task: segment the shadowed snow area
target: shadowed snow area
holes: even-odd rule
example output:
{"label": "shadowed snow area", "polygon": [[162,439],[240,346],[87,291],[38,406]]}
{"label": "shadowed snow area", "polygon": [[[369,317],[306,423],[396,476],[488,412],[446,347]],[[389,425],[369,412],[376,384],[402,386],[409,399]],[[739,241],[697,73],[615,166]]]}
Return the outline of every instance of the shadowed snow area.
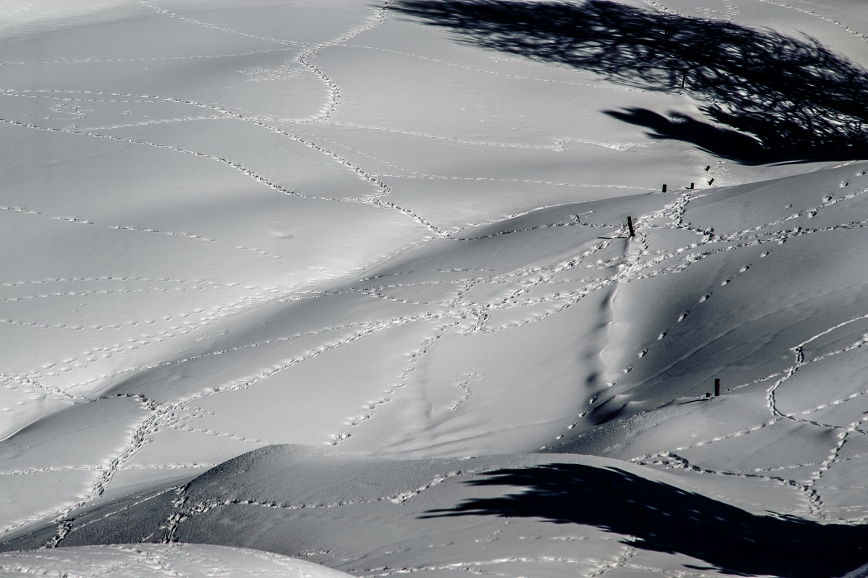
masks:
{"label": "shadowed snow area", "polygon": [[[725,483],[713,498],[702,494],[703,486],[627,463],[586,456],[545,454],[395,461],[353,456],[302,446],[270,446],[227,461],[179,489],[134,495],[81,512],[64,538],[66,545],[155,542],[210,543],[263,549],[315,561],[353,574],[380,575],[391,568],[447,575],[470,568],[483,573],[540,572],[550,575],[575,575],[603,569],[605,556],[627,559],[632,567],[674,570],[680,565],[700,571],[691,558],[733,574],[805,577],[842,574],[864,560],[867,529],[861,525],[825,523],[789,516],[773,516],[724,494],[738,484]],[[8,544],[17,548],[35,547],[54,531],[50,527]],[[419,566],[407,568],[409,559]]]}
{"label": "shadowed snow area", "polygon": [[865,158],[868,133],[863,127],[868,101],[868,71],[836,54],[809,36],[793,37],[769,30],[757,30],[728,20],[700,19],[669,11],[638,9],[606,0],[588,0],[584,2],[524,2],[497,0],[402,0],[393,9],[460,32],[465,41],[493,49],[591,71],[623,85],[651,91],[672,92],[681,90],[705,102],[699,109],[712,120],[731,127],[725,130],[676,112],[673,122],[652,111],[632,107],[625,112],[607,111],[613,117],[657,130],[654,138],[672,138],[692,142],[713,153],[742,162],[758,164],[784,160],[797,161],[825,158]]}
{"label": "shadowed snow area", "polygon": [[100,2],[9,2],[0,11],[0,573],[91,575],[352,575],[371,578],[401,574],[527,576],[842,576],[868,563],[868,407],[865,348],[868,339],[868,117],[868,13],[854,1],[711,0],[530,2],[516,0],[290,1],[113,0]]}

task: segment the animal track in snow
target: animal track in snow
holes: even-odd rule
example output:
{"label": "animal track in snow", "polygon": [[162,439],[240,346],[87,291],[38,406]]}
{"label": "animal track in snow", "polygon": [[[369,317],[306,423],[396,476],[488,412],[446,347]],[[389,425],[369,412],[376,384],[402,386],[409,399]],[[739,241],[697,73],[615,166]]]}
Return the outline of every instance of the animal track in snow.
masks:
{"label": "animal track in snow", "polygon": [[[223,108],[217,105],[202,103],[178,98],[151,96],[141,96],[158,101],[180,103],[222,112],[232,118],[256,125],[281,135],[328,156],[353,171],[362,179],[381,189],[381,193],[373,198],[355,199],[311,196],[293,191],[271,181],[240,164],[225,158],[179,147],[91,132],[77,128],[58,128],[46,127],[5,118],[0,118],[0,122],[47,132],[55,132],[75,134],[148,146],[201,157],[226,164],[259,182],[286,195],[304,198],[346,203],[354,203],[371,204],[380,208],[395,210],[405,215],[440,236],[446,235],[444,231],[413,211],[394,203],[383,200],[392,190],[378,178],[340,156],[319,146],[315,143],[292,134],[282,129],[269,125],[265,121]],[[42,90],[33,92],[69,92],[87,94],[106,94],[92,91],[63,91]],[[130,94],[110,93],[110,96],[135,97]],[[0,94],[20,92],[7,89]]]}
{"label": "animal track in snow", "polygon": [[[641,225],[639,237],[629,242],[630,249],[636,252],[615,257],[606,254],[605,249],[618,245],[609,241],[598,243],[591,249],[561,260],[557,263],[540,266],[536,264],[505,273],[470,267],[458,267],[450,271],[474,271],[480,274],[471,279],[463,279],[451,284],[461,285],[464,289],[455,299],[424,301],[418,303],[452,307],[453,311],[430,315],[425,321],[440,320],[446,328],[444,332],[459,328],[457,324],[471,322],[467,334],[508,330],[506,326],[493,327],[489,326],[490,313],[495,310],[524,308],[542,304],[552,304],[550,308],[524,320],[520,324],[532,323],[562,311],[599,290],[608,288],[618,283],[648,278],[660,275],[672,275],[683,271],[694,263],[704,259],[713,258],[725,251],[749,249],[768,242],[784,241],[796,236],[846,228],[854,228],[865,224],[843,224],[830,228],[810,230],[806,228],[789,231],[769,231],[776,223],[764,224],[758,229],[739,231],[732,237],[719,237],[711,230],[702,230],[680,220],[683,215],[683,209],[695,196],[677,196],[675,206],[662,213],[672,218],[671,228],[695,232],[702,238],[695,243],[686,244],[671,251],[665,249],[652,253],[645,242],[645,235],[653,234],[653,229],[642,220],[651,220],[644,216],[637,216],[637,223]],[[440,237],[450,237],[456,240],[469,240],[470,235],[448,234],[411,210],[391,204],[385,200],[390,193],[390,187],[381,179],[386,178],[403,178],[407,175],[384,175],[365,170],[359,165],[353,163],[345,156],[334,153],[335,147],[326,148],[322,145],[323,139],[294,135],[276,127],[272,120],[257,118],[246,113],[222,111],[217,106],[176,99],[161,99],[157,97],[141,97],[140,102],[183,102],[189,105],[209,109],[224,116],[206,117],[213,120],[226,118],[251,122],[261,127],[281,134],[332,158],[336,162],[343,164],[373,185],[376,190],[373,198],[366,197],[357,199],[324,199],[332,201],[368,203],[385,208],[396,209],[415,219]],[[163,428],[176,427],[183,431],[196,431],[189,420],[176,420],[170,413],[158,418],[156,422],[140,423],[130,439],[129,449],[138,442],[135,433],[140,434],[147,440],[148,435]],[[217,384],[217,389],[203,390],[178,402],[198,399],[224,391],[249,387],[266,378],[273,369],[263,369],[237,382]],[[319,77],[330,87],[330,100],[326,103],[320,116],[311,122],[331,123],[330,119],[341,104],[340,87],[323,74]],[[337,292],[290,296],[288,292],[263,292],[258,301],[252,298],[239,304],[239,309],[270,299],[315,299],[341,294]],[[508,295],[494,298],[477,298],[475,302],[469,290],[475,283],[499,283],[506,286]],[[576,270],[575,279],[570,279],[571,283],[578,284],[576,288],[537,295],[530,289],[566,282],[562,279],[556,280],[555,274]],[[324,43],[316,46],[299,44],[299,49],[304,48],[304,55],[313,72],[316,51],[327,46],[335,46],[370,26],[366,24],[359,28],[330,43]],[[294,360],[297,364],[313,358],[332,348],[340,347],[353,341],[326,339],[326,344],[308,351]],[[366,413],[350,425],[355,426],[371,417],[379,406],[392,400],[392,393],[364,407]],[[615,567],[630,568],[631,551],[627,548],[612,565],[595,567],[602,572]],[[78,363],[95,363],[90,357],[98,356],[104,349],[89,346],[91,355],[83,357],[64,357],[73,368]],[[362,324],[354,327],[353,339],[360,339],[371,332],[386,329],[376,324]],[[467,381],[461,381],[457,387],[464,392],[452,409],[457,409],[469,400],[472,392]],[[242,350],[294,338],[291,336],[285,336],[258,343],[249,343],[232,350]],[[569,139],[560,139],[549,147],[521,147],[526,148],[546,148],[556,153],[565,149]],[[175,363],[182,363],[208,355],[217,355],[221,352],[210,352],[205,354],[149,367],[164,366]],[[214,240],[186,233],[173,233],[152,230],[147,232],[184,236],[214,242]],[[203,22],[194,21],[164,10],[164,14],[185,20],[192,24],[218,28]],[[134,337],[133,345],[155,338],[153,332]],[[64,532],[68,531],[63,520],[58,521],[58,543],[63,540]],[[451,179],[455,177],[417,173],[412,178],[426,178]],[[152,411],[154,415],[173,406],[176,414],[179,406],[173,401],[168,407],[155,406]],[[826,468],[835,465],[841,445],[831,454]],[[419,321],[408,317],[391,319],[396,325]],[[247,167],[231,165],[232,161],[214,156],[215,160],[226,163],[238,170],[251,170]],[[552,223],[526,229],[531,230],[547,227],[563,226],[571,223]],[[94,133],[102,129],[91,128],[72,131],[78,134]],[[619,228],[622,224],[595,225],[576,223],[582,227],[593,226]],[[124,468],[123,464],[114,467],[111,462],[98,466],[108,472],[113,467]],[[402,377],[405,381],[410,371],[414,370],[415,358],[408,363],[409,371]],[[368,293],[377,298],[391,298],[377,293],[378,289],[372,289]],[[835,200],[831,197],[825,197],[820,211]],[[269,183],[266,176],[250,172],[249,177],[255,178],[260,177]],[[862,435],[856,426],[846,436]],[[650,347],[645,347],[637,356],[641,358],[648,354]],[[69,291],[69,295],[84,296],[92,293]],[[211,435],[226,435],[226,433],[209,430],[202,430]],[[281,42],[281,40],[267,37],[256,37],[265,41]],[[261,252],[261,249],[242,246],[238,249]],[[486,146],[512,146],[493,143],[475,143]],[[101,477],[104,489],[111,481],[111,476],[107,479]],[[693,309],[687,309],[678,321],[684,320]],[[373,26],[385,16],[385,5],[379,16],[380,20],[374,20]],[[324,335],[332,328],[321,328],[315,331]],[[147,367],[130,368],[131,372],[146,371]],[[816,209],[806,209],[801,216],[809,216]],[[273,504],[249,502],[253,505],[273,507]],[[698,301],[702,303],[711,297],[712,293],[708,293]],[[366,290],[351,288],[345,291],[360,293]],[[225,33],[244,34],[234,30],[222,29]],[[579,186],[569,183],[544,183],[556,185]],[[139,143],[128,141],[134,144],[144,144],[150,146],[160,146],[156,143]],[[194,283],[186,287],[191,290],[202,285]],[[502,231],[494,235],[504,235],[517,231]],[[54,295],[27,296],[26,298],[49,297]],[[573,422],[565,429],[572,430],[577,426]],[[176,150],[190,154],[199,154],[195,151]],[[426,340],[425,344],[428,348],[435,341]],[[345,432],[338,435],[338,441],[349,433]],[[179,331],[188,326],[175,324]],[[614,272],[610,278],[603,275],[610,271]],[[427,138],[440,138],[435,136],[418,134]],[[135,100],[133,95],[119,97]],[[44,369],[56,369],[60,361],[53,366]],[[778,416],[778,419],[787,419],[793,416]],[[579,267],[588,274],[578,274]],[[220,310],[221,314],[229,311],[228,307]],[[282,48],[276,50],[297,50],[294,48]],[[852,394],[847,399],[860,399]],[[607,143],[591,143],[607,147]],[[418,355],[425,355],[427,350],[423,349]],[[583,411],[578,415],[583,418],[587,412]],[[392,392],[403,384],[393,386]],[[560,433],[558,441],[566,436]],[[205,319],[196,322],[207,324]],[[815,360],[801,361],[809,364]],[[597,400],[599,394],[595,394],[593,401]],[[680,210],[677,203],[683,201]],[[837,403],[837,398],[828,404]],[[445,325],[453,322],[457,323],[451,326]],[[215,312],[208,312],[207,318]],[[183,120],[175,118],[171,122]],[[819,411],[819,406],[811,411]],[[678,460],[672,456],[673,463]],[[19,209],[5,208],[10,211]],[[92,326],[91,329],[103,329]],[[89,134],[106,138],[102,135]],[[767,250],[762,256],[768,255]],[[856,188],[852,186],[847,190]]]}
{"label": "animal track in snow", "polygon": [[[386,389],[384,396],[366,406],[366,411],[363,415],[350,418],[347,423],[351,426],[357,426],[372,418],[376,409],[393,399],[397,391],[405,387],[418,362],[428,353],[437,340],[458,325],[460,321],[453,320],[435,328],[432,336],[425,339],[419,349],[409,355],[409,361],[406,368],[399,377],[398,381]],[[335,447],[342,441],[350,437],[352,433],[344,432],[335,435],[327,444]],[[430,315],[428,320],[438,320],[443,317]]]}
{"label": "animal track in snow", "polygon": [[0,62],[0,66],[27,65],[83,64],[127,63],[138,62],[152,62],[185,60],[229,58],[262,54],[292,50],[297,50],[297,48],[276,48],[270,49],[227,54],[213,54],[167,57],[149,57],[109,59],[93,58],[83,58],[77,59],[67,58],[63,58],[51,61],[8,61]]}
{"label": "animal track in snow", "polygon": [[284,45],[288,45],[304,47],[310,45],[305,43],[265,36],[251,34],[201,21],[186,17],[182,15],[169,10],[161,8],[143,0],[139,0],[141,4],[159,13],[174,19],[180,20],[194,25],[216,30],[230,34],[237,35],[260,40],[267,42],[272,42]]}
{"label": "animal track in snow", "polygon": [[568,82],[551,79],[541,78],[536,78],[480,69],[467,66],[438,59],[386,48],[354,44],[346,44],[346,48],[356,48],[384,52],[404,56],[415,59],[422,60],[449,67],[458,68],[480,74],[504,77],[519,80],[569,86],[579,86],[609,90],[617,90],[631,92],[648,92],[645,90],[633,87],[621,86],[614,84],[606,85],[581,82]]}
{"label": "animal track in snow", "polygon": [[868,36],[867,36],[839,21],[811,10],[800,8],[784,2],[780,2],[772,0],[753,0],[757,2],[778,6],[787,9],[799,12],[832,24],[842,29],[849,34],[864,42],[868,42]]}

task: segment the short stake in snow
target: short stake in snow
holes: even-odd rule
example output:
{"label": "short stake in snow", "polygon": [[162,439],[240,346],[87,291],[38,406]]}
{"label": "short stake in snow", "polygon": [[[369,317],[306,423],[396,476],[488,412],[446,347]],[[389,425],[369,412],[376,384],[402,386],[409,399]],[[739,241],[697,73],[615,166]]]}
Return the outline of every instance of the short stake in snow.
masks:
{"label": "short stake in snow", "polygon": [[662,192],[665,193],[667,192],[667,186],[668,185],[664,184],[662,186]]}
{"label": "short stake in snow", "polygon": [[695,183],[691,182],[689,188],[690,189],[694,189],[694,187]]}
{"label": "short stake in snow", "polygon": [[714,178],[710,178],[712,179],[708,180],[708,184],[711,185],[713,183],[715,179]]}
{"label": "short stake in snow", "polygon": [[714,385],[714,395],[715,397],[720,396],[720,379],[716,377]]}
{"label": "short stake in snow", "polygon": [[635,233],[631,216],[627,216],[627,223],[629,231],[630,237],[635,237]]}

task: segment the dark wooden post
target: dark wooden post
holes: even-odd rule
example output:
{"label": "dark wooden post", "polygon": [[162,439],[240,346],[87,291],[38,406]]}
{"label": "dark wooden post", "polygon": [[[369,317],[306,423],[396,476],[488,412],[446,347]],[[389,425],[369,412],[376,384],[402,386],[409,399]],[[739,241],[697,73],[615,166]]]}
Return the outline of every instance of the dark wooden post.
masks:
{"label": "dark wooden post", "polygon": [[663,193],[667,192],[667,186],[668,185],[664,184],[662,186],[662,191]]}
{"label": "dark wooden post", "polygon": [[716,396],[720,396],[720,379],[716,377],[714,385],[714,395]]}
{"label": "dark wooden post", "polygon": [[694,185],[695,185],[692,181],[689,188],[690,189],[694,189]]}
{"label": "dark wooden post", "polygon": [[631,216],[627,216],[627,223],[629,231],[630,237],[635,237],[635,233]]}

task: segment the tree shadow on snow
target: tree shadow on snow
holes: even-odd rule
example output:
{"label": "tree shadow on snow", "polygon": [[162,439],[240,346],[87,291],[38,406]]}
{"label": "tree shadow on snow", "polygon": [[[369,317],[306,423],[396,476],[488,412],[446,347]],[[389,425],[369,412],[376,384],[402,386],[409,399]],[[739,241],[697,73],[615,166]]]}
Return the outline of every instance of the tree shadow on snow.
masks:
{"label": "tree shadow on snow", "polygon": [[523,492],[499,497],[468,500],[451,509],[430,511],[426,517],[441,517],[491,515],[503,517],[535,517],[555,523],[589,525],[634,538],[623,542],[640,549],[683,554],[699,559],[726,573],[748,575],[770,575],[793,578],[839,577],[868,561],[868,526],[823,524],[790,516],[777,517],[752,514],[731,505],[637,476],[619,469],[606,469],[577,464],[552,464],[524,469],[505,469],[482,474],[483,478],[467,482],[475,486],[515,486]]}
{"label": "tree shadow on snow", "polygon": [[604,0],[588,0],[582,3],[491,0],[401,0],[390,9],[463,34],[465,42],[542,61],[553,62],[597,73],[616,83],[651,91],[674,92],[683,90],[705,103],[700,109],[713,121],[730,129],[677,114],[667,118],[644,108],[605,112],[615,118],[652,129],[651,137],[686,141],[716,155],[746,164],[860,159],[868,157],[868,133],[862,123],[868,119],[868,71],[831,52],[811,37],[793,38],[768,30],[759,31],[730,23],[648,11]]}

